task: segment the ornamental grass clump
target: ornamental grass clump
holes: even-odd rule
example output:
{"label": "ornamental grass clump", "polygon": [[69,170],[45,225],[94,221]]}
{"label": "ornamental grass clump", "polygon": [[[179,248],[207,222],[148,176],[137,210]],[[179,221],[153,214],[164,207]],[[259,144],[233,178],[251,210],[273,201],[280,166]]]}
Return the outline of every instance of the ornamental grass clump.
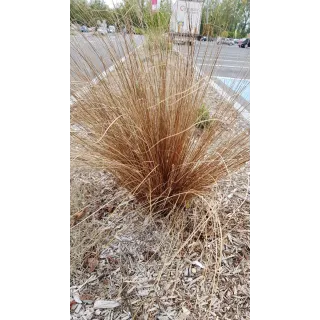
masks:
{"label": "ornamental grass clump", "polygon": [[[204,102],[210,80],[199,75],[194,68],[195,53],[194,45],[185,47],[184,57],[173,48],[169,38],[162,37],[161,41],[168,40],[168,46],[150,45],[150,41],[157,41],[156,38],[148,37],[149,45],[144,45],[139,35],[127,34],[121,35],[106,36],[99,38],[100,44],[97,49],[89,43],[91,54],[86,54],[79,43],[75,43],[72,48],[74,54],[71,60],[71,67],[75,81],[70,85],[73,101],[71,110],[72,160],[96,168],[108,171],[114,175],[120,185],[128,190],[140,201],[149,204],[150,209],[167,210],[184,205],[195,197],[207,195],[215,183],[239,168],[249,160],[249,130],[235,130],[235,124],[239,115],[228,102],[219,101],[217,105],[208,105]],[[114,66],[111,70],[102,56],[101,51],[107,52]],[[119,60],[119,52],[125,53],[125,59]],[[199,111],[203,110],[207,117],[199,117]],[[209,111],[204,110],[204,105],[211,110],[208,118]],[[80,65],[85,65],[85,71],[81,71]]]}

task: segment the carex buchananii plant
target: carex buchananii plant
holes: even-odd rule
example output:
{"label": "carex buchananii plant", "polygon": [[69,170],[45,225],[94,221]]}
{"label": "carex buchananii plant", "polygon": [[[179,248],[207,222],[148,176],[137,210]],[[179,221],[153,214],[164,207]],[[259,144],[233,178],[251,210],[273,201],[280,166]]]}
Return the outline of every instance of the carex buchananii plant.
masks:
{"label": "carex buchananii plant", "polygon": [[[232,102],[220,99],[210,105],[204,103],[210,79],[205,77],[194,68],[195,54],[195,45],[175,46],[166,34],[138,36],[128,31],[124,34],[78,36],[71,42],[71,93],[72,97],[71,116],[72,160],[100,169],[106,170],[114,175],[119,184],[131,192],[139,201],[147,203],[153,208],[164,210],[183,205],[194,197],[208,194],[215,183],[241,167],[249,160],[249,129],[236,129],[239,112],[234,110]],[[202,117],[199,112],[209,112],[210,116]],[[211,66],[214,73],[215,60]]]}

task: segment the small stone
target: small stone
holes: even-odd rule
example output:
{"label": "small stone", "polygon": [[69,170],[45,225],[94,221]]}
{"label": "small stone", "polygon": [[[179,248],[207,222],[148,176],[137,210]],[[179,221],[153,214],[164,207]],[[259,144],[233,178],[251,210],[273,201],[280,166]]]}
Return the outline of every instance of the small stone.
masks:
{"label": "small stone", "polygon": [[101,310],[97,309],[95,312],[95,315],[100,315],[101,314]]}
{"label": "small stone", "polygon": [[194,268],[192,268],[191,271],[194,275],[196,273],[196,269]]}

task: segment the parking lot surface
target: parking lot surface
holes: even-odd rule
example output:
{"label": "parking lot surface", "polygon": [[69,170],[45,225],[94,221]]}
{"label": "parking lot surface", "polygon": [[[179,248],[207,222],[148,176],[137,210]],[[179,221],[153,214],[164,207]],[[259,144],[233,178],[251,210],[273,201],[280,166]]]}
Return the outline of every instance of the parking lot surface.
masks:
{"label": "parking lot surface", "polygon": [[[211,75],[211,79],[223,90],[229,94],[236,92],[240,93],[238,101],[241,105],[249,104],[250,98],[250,48],[240,48],[236,45],[231,46],[227,45],[218,45],[214,42],[204,42],[196,41],[194,49],[194,65],[205,75]],[[77,88],[80,89],[97,76],[113,65],[114,63],[106,49],[106,43],[110,43],[115,50],[115,56],[119,59],[125,56],[123,48],[124,42],[123,37],[118,34],[108,34],[102,37],[89,33],[80,33],[71,37],[70,56],[71,72],[70,76],[73,89]],[[143,43],[145,37],[138,35],[133,35],[134,44],[131,44],[131,50]],[[174,48],[185,56],[190,48],[186,45],[175,45]],[[83,60],[82,55],[87,57],[92,65],[88,66]],[[211,73],[214,64],[213,74]]]}
{"label": "parking lot surface", "polygon": [[[224,90],[229,92],[229,94],[236,92],[240,93],[239,103],[244,104],[248,104],[250,100],[250,48],[239,48],[238,45],[217,45],[216,42],[203,42],[198,41],[195,43],[194,62],[197,67],[204,75],[211,76],[211,79]],[[186,56],[189,49],[187,45],[176,45],[175,49]]]}

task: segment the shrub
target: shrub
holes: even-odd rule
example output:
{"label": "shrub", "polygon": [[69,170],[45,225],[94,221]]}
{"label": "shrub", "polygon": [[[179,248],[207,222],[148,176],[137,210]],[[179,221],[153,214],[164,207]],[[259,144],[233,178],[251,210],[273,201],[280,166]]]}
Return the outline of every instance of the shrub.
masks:
{"label": "shrub", "polygon": [[203,104],[200,108],[198,112],[198,117],[197,122],[198,122],[196,126],[199,128],[203,129],[209,126],[211,121],[210,116],[210,114],[208,108]]}
{"label": "shrub", "polygon": [[157,50],[163,51],[172,50],[172,44],[171,40],[168,35],[158,31],[149,31],[145,33],[146,39],[146,44],[148,47],[149,52],[154,51],[159,51]]}
{"label": "shrub", "polygon": [[144,30],[141,28],[139,28],[135,27],[134,29],[134,33],[138,35],[143,35],[144,34]]}
{"label": "shrub", "polygon": [[[150,207],[159,210],[169,210],[173,207],[182,205],[194,197],[211,192],[212,185],[246,163],[249,158],[249,136],[246,130],[240,132],[231,129],[237,117],[227,104],[222,103],[213,113],[213,122],[198,136],[199,110],[201,119],[208,117],[204,102],[208,80],[197,75],[193,69],[194,53],[190,46],[184,59],[172,50],[165,50],[160,46],[143,46],[130,53],[134,37],[128,35],[117,41],[117,48],[105,37],[104,44],[116,68],[111,74],[106,70],[107,78],[87,88],[85,93],[74,93],[76,89],[72,87],[74,98],[78,100],[73,104],[71,112],[72,140],[72,149],[76,155],[74,159],[83,164],[109,171],[116,177],[119,184],[127,189],[140,201],[149,203]],[[99,76],[93,62],[100,57],[99,52],[94,55],[86,56],[77,45],[75,48],[92,74]],[[88,76],[88,71],[81,73],[77,68],[79,61],[72,61],[72,68],[79,79],[86,80]],[[121,63],[117,56],[118,45],[127,53],[127,59]]]}

